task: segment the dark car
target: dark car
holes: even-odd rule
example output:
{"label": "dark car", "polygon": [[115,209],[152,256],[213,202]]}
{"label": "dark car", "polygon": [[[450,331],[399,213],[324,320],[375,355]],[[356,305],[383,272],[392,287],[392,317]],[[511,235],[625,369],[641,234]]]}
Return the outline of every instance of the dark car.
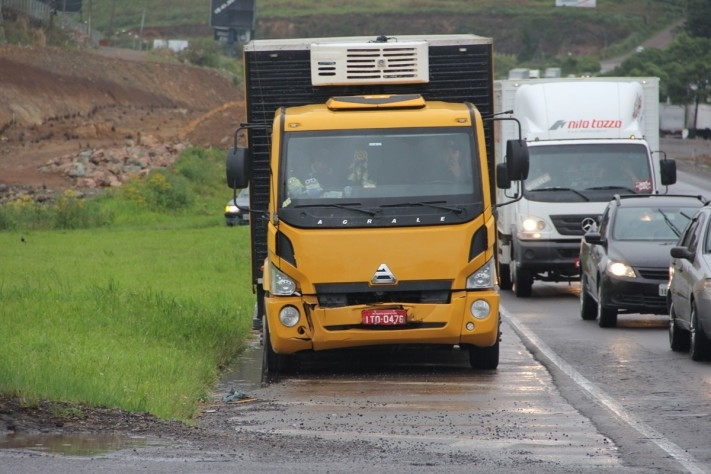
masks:
{"label": "dark car", "polygon": [[581,241],[580,254],[581,283],[580,294],[580,309],[582,320],[597,320],[600,327],[616,327],[618,313],[667,314],[666,294],[668,288],[670,257],[669,250],[677,241],[695,213],[706,203],[701,196],[672,195],[617,195],[608,204],[601,218],[598,228],[585,234]]}
{"label": "dark car", "polygon": [[237,197],[231,200],[226,204],[224,212],[227,226],[233,226],[238,223],[241,224],[249,224],[249,211],[250,207],[249,192],[249,188],[243,188],[237,196]]}
{"label": "dark car", "polygon": [[672,351],[688,351],[692,359],[697,361],[707,359],[711,352],[711,206],[705,206],[695,215],[676,245],[671,248],[670,283],[667,299],[669,308],[669,341]]}

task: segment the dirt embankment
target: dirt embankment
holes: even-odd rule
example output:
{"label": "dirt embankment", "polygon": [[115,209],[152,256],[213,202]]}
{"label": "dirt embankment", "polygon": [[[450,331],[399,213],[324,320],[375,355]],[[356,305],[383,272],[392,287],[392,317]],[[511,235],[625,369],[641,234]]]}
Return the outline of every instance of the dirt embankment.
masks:
{"label": "dirt embankment", "polygon": [[118,186],[125,177],[120,168],[114,167],[115,179],[102,181],[81,180],[66,173],[71,166],[47,166],[52,160],[56,163],[75,161],[79,157],[111,155],[114,161],[128,160],[138,155],[147,157],[168,155],[189,145],[228,148],[235,127],[243,120],[243,100],[241,91],[233,85],[232,78],[209,69],[149,61],[146,55],[130,50],[106,49],[86,51],[33,47],[0,46],[0,196],[22,192],[54,192],[81,185],[104,186],[111,182]]}

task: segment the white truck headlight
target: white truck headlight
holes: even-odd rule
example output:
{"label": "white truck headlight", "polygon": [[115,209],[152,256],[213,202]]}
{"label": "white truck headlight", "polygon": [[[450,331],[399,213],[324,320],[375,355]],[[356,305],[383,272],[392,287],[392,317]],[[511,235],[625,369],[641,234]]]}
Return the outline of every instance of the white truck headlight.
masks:
{"label": "white truck headlight", "polygon": [[493,257],[468,277],[466,281],[466,289],[488,289],[494,287],[496,279],[496,272]]}
{"label": "white truck headlight", "polygon": [[296,289],[296,285],[294,281],[272,264],[270,266],[270,291],[272,295],[283,296],[293,295]]}
{"label": "white truck headlight", "polygon": [[518,233],[518,237],[522,239],[539,239],[542,237],[541,233],[547,228],[546,224],[544,220],[537,217],[528,216],[524,218],[521,222],[521,228]]}

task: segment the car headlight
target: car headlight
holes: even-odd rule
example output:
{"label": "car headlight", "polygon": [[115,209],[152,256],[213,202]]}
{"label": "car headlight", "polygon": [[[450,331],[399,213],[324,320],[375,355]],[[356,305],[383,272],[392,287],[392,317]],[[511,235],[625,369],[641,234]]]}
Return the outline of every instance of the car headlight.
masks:
{"label": "car headlight", "polygon": [[496,280],[496,272],[493,257],[468,277],[466,283],[466,289],[484,289],[493,288]]}
{"label": "car headlight", "polygon": [[611,275],[618,277],[636,278],[637,276],[633,268],[626,264],[621,262],[612,261],[608,261],[606,267],[606,272]]}
{"label": "car headlight", "polygon": [[705,279],[703,283],[703,289],[706,297],[707,297],[711,298],[711,279]]}
{"label": "car headlight", "polygon": [[546,229],[546,225],[545,221],[539,218],[535,217],[527,217],[522,220],[521,225],[521,232],[518,233],[519,237],[523,238],[534,239],[538,239],[542,237],[540,233]]}
{"label": "car headlight", "polygon": [[225,206],[225,212],[230,213],[238,213],[239,209],[237,206],[233,205],[229,205]]}
{"label": "car headlight", "polygon": [[296,289],[296,285],[294,281],[272,264],[270,266],[270,291],[272,295],[283,296],[293,295]]}

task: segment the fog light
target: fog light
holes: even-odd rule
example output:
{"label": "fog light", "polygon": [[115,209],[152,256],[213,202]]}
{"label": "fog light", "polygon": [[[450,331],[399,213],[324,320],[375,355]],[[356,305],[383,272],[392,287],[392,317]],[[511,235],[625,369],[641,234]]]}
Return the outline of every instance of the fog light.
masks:
{"label": "fog light", "polygon": [[470,310],[473,317],[477,319],[483,319],[489,316],[490,312],[490,306],[488,302],[484,300],[477,300],[472,303]]}
{"label": "fog light", "polygon": [[466,329],[469,331],[473,331],[475,326],[474,323],[470,322],[469,321],[466,325]]}
{"label": "fog light", "polygon": [[300,314],[297,308],[293,306],[285,306],[280,310],[279,317],[280,321],[284,326],[289,327],[293,327],[299,322]]}

